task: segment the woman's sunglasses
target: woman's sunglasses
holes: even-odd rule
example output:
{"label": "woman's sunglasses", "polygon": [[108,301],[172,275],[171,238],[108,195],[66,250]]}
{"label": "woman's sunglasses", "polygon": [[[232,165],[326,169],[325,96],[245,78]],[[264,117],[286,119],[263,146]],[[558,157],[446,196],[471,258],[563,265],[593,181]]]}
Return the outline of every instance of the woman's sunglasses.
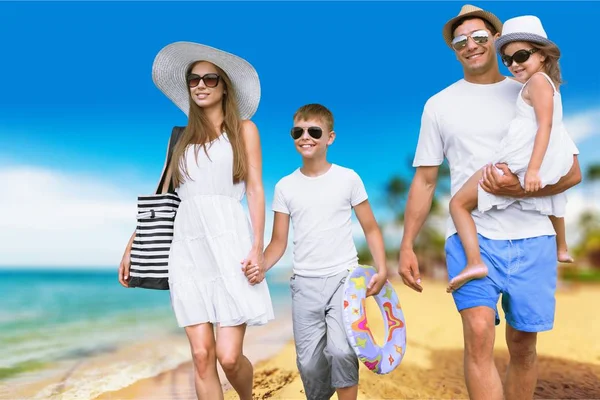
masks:
{"label": "woman's sunglasses", "polygon": [[187,83],[189,88],[197,87],[200,83],[200,81],[204,81],[204,84],[206,87],[213,88],[217,86],[221,77],[215,73],[209,73],[202,76],[195,74],[191,74],[187,76]]}
{"label": "woman's sunglasses", "polygon": [[310,127],[306,128],[298,127],[293,127],[291,130],[291,135],[294,140],[296,140],[300,138],[303,134],[305,129],[307,129],[308,133],[312,138],[316,139],[320,139],[322,136],[323,132],[321,128],[319,127]]}
{"label": "woman's sunglasses", "polygon": [[456,50],[460,50],[464,48],[467,44],[469,38],[473,39],[473,41],[479,45],[487,43],[489,39],[489,35],[488,31],[482,29],[471,33],[470,35],[460,35],[456,37],[452,40],[452,47]]}
{"label": "woman's sunglasses", "polygon": [[506,67],[510,67],[513,63],[513,61],[519,64],[526,62],[530,57],[534,53],[538,51],[537,47],[528,50],[524,49],[519,50],[515,52],[512,56],[506,55],[502,55],[501,59],[503,63]]}

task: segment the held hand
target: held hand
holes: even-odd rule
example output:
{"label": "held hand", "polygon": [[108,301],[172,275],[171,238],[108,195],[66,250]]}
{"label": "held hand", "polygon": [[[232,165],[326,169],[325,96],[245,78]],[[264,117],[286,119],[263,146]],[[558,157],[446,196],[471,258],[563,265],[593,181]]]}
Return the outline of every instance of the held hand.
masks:
{"label": "held hand", "polygon": [[245,259],[241,262],[243,271],[250,284],[254,285],[259,283],[263,281],[265,277],[265,270],[264,255],[263,251],[257,248],[253,248],[249,253]]}
{"label": "held hand", "polygon": [[370,296],[377,295],[381,290],[385,283],[387,278],[386,274],[379,272],[372,276],[367,287],[366,296],[368,297]]}
{"label": "held hand", "polygon": [[524,191],[516,175],[512,173],[506,164],[498,164],[494,165],[488,164],[483,169],[483,173],[480,185],[484,191],[496,195],[512,197],[524,197]]}
{"label": "held hand", "polygon": [[539,176],[539,170],[529,169],[526,171],[525,178],[525,191],[528,192],[536,192],[541,189],[541,179]]}
{"label": "held hand", "polygon": [[402,279],[404,284],[409,287],[418,292],[424,291],[421,285],[421,281],[417,257],[412,248],[409,249],[401,249],[399,259],[399,266],[398,271]]}
{"label": "held hand", "polygon": [[127,288],[130,287],[128,283],[130,276],[129,277],[130,271],[130,258],[131,248],[127,247],[122,258],[118,271],[118,278],[121,285]]}

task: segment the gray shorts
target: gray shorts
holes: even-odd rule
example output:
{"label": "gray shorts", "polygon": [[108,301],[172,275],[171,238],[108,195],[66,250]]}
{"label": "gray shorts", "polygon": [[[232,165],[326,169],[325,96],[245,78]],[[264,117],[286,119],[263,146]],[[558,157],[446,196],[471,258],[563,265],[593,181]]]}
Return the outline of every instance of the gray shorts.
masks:
{"label": "gray shorts", "polygon": [[344,287],[344,283],[348,275],[348,271],[344,271],[336,275],[329,277],[304,277],[295,275],[289,280],[292,294],[292,306],[293,328],[298,367],[304,387],[305,393],[308,400],[322,400],[329,399],[334,394],[336,389],[358,385],[358,359],[347,339],[343,323],[342,308]]}

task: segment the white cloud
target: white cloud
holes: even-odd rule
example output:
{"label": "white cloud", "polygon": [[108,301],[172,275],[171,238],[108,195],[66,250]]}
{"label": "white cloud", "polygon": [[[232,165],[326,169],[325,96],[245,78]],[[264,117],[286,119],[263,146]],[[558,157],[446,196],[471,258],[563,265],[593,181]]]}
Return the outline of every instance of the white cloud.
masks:
{"label": "white cloud", "polygon": [[595,108],[584,111],[569,116],[565,116],[564,123],[570,135],[574,142],[579,143],[591,136],[600,135],[600,108]]}
{"label": "white cloud", "polygon": [[[116,267],[120,261],[125,246],[135,228],[136,201],[139,194],[146,193],[155,183],[131,185],[124,188],[97,177],[67,173],[30,166],[1,166],[0,171],[0,186],[5,189],[0,197],[0,265],[10,266],[69,267]],[[290,229],[288,249],[276,267],[288,267],[292,265],[292,244],[293,230]],[[273,213],[267,211],[265,229],[265,245],[271,239]]]}
{"label": "white cloud", "polygon": [[93,177],[62,173],[34,167],[4,167],[0,169],[0,185],[4,189],[0,201],[0,265],[18,266],[23,265],[48,266],[117,266],[128,239],[135,228],[136,199],[137,193],[132,193],[130,189],[122,189]]}

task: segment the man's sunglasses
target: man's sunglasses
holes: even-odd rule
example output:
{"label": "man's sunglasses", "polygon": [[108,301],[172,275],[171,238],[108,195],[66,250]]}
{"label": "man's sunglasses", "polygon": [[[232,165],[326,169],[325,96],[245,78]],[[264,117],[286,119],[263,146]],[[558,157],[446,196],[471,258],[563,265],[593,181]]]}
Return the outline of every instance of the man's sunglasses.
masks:
{"label": "man's sunglasses", "polygon": [[320,139],[322,136],[323,132],[321,128],[313,126],[313,127],[304,128],[300,127],[293,127],[291,130],[291,135],[294,140],[296,140],[300,138],[303,134],[305,129],[307,129],[308,133],[312,138],[316,139]]}
{"label": "man's sunglasses", "polygon": [[207,87],[212,88],[216,87],[219,83],[220,77],[217,73],[209,73],[202,76],[195,74],[191,74],[187,76],[187,83],[189,88],[193,88],[197,87],[200,83],[200,81],[204,81],[204,85]]}
{"label": "man's sunglasses", "polygon": [[502,55],[501,59],[503,63],[506,67],[510,67],[513,63],[513,61],[519,64],[526,62],[530,57],[534,53],[538,51],[537,47],[528,50],[524,49],[519,50],[515,52],[512,56],[506,55]]}
{"label": "man's sunglasses", "polygon": [[482,29],[471,33],[470,35],[460,35],[456,37],[452,40],[452,47],[456,50],[460,50],[466,47],[469,38],[473,39],[474,42],[479,45],[487,43],[489,39],[489,35],[488,31]]}

